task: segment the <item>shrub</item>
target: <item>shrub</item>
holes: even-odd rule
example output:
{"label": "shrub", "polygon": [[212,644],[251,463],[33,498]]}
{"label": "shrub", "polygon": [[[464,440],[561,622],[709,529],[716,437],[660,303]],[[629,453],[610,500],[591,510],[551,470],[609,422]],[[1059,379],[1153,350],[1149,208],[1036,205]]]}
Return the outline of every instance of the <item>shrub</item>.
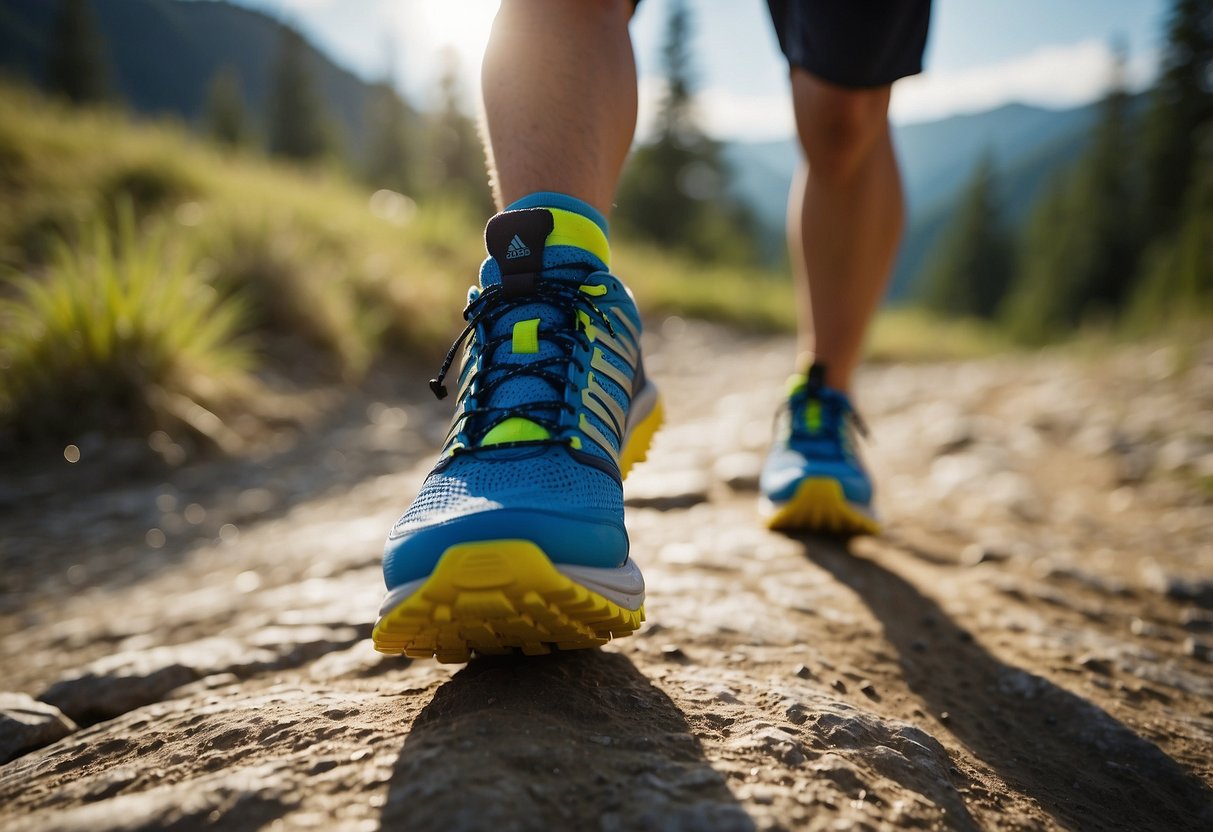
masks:
{"label": "shrub", "polygon": [[238,443],[212,410],[251,382],[246,372],[253,359],[248,345],[235,338],[246,316],[246,306],[238,297],[220,298],[213,288],[197,279],[193,264],[183,251],[172,248],[162,229],[142,237],[137,232],[133,209],[128,203],[119,210],[116,229],[99,220],[83,232],[81,244],[73,248],[60,239],[54,247],[51,264],[43,275],[19,274],[8,278],[5,296],[0,298],[0,419],[18,438],[68,440],[86,430],[133,432],[157,427],[199,434],[227,451]]}

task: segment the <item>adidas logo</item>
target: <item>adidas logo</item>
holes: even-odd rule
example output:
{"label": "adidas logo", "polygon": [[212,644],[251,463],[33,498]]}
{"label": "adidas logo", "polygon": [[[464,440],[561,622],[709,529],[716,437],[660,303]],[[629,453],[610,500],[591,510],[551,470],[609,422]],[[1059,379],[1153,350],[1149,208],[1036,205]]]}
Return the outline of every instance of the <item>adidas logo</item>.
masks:
{"label": "adidas logo", "polygon": [[506,256],[507,259],[515,259],[531,255],[531,251],[516,233],[508,246]]}

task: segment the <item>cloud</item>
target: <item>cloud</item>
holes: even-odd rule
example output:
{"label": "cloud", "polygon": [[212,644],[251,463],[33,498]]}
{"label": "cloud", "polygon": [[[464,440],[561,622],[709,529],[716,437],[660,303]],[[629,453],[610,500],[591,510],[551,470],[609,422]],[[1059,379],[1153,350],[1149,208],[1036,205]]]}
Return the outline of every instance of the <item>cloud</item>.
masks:
{"label": "cloud", "polygon": [[[1072,44],[1043,46],[1025,55],[995,64],[961,70],[932,71],[900,81],[895,87],[891,109],[893,120],[903,123],[930,120],[958,113],[980,111],[1012,102],[1018,102],[1053,107],[1069,107],[1084,104],[1099,98],[1107,89],[1115,71],[1115,53],[1107,41],[1085,40]],[[1138,89],[1147,85],[1153,76],[1155,61],[1154,55],[1139,55],[1126,66],[1126,80],[1130,88]]]}
{"label": "cloud", "polygon": [[[779,89],[757,95],[742,93],[719,86],[698,91],[695,101],[695,110],[700,124],[709,135],[722,139],[742,141],[759,141],[791,137],[794,131],[794,122],[789,91],[784,83]],[[662,78],[651,76],[641,79],[639,86],[639,108],[637,137],[643,140],[652,137],[665,84]]]}
{"label": "cloud", "polygon": [[[1015,102],[1062,108],[1083,105],[1099,98],[1107,89],[1115,73],[1116,57],[1113,48],[1105,41],[1092,39],[1071,44],[1046,46],[1007,61],[960,70],[932,71],[899,81],[894,88],[891,113],[893,120],[902,123],[932,120],[966,112],[976,112]],[[700,122],[711,135],[724,140],[757,141],[794,136],[794,121],[786,86],[759,95],[741,93],[720,85],[699,91],[696,102]],[[638,137],[650,137],[664,86],[663,79],[651,76],[641,80]],[[1143,53],[1130,60],[1125,70],[1126,84],[1134,90],[1146,87],[1155,75],[1156,55]]]}
{"label": "cloud", "polygon": [[761,140],[793,136],[795,125],[789,89],[783,85],[780,89],[758,95],[753,94],[745,95],[721,88],[705,90],[699,100],[704,126],[711,135],[743,140]]}

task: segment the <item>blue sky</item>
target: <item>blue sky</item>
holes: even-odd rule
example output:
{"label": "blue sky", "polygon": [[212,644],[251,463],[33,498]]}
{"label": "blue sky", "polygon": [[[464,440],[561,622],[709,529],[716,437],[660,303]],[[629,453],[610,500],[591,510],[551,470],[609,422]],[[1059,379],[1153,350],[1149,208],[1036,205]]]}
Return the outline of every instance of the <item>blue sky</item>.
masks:
{"label": "blue sky", "polygon": [[[1060,107],[1082,104],[1099,96],[1110,78],[1115,42],[1128,50],[1130,83],[1143,87],[1153,77],[1168,2],[1157,0],[936,0],[924,74],[895,86],[892,117],[906,123],[985,109],[1013,101]],[[398,82],[410,99],[423,106],[431,101],[444,50],[456,52],[462,66],[469,110],[474,107],[478,88],[478,63],[497,4],[494,0],[236,0],[292,21],[339,62],[364,76],[381,75],[390,46],[395,50]],[[791,134],[792,124],[786,97],[786,71],[767,17],[765,0],[689,0],[696,20],[695,59],[700,78],[700,113],[709,130],[723,139],[781,138]],[[631,27],[641,80],[641,130],[643,134],[660,93],[658,52],[668,0],[643,0]]]}

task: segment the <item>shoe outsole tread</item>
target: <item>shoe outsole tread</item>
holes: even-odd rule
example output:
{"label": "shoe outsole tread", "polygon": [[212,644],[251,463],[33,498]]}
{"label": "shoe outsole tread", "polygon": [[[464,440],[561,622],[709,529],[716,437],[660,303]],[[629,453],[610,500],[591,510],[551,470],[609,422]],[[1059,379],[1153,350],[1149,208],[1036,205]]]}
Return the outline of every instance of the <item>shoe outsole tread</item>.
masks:
{"label": "shoe outsole tread", "polygon": [[[643,606],[635,610],[628,609],[562,575],[539,546],[528,540],[492,540],[453,545],[442,554],[434,570],[418,590],[381,617],[373,631],[374,649],[385,654],[402,654],[415,658],[435,658],[442,663],[467,663],[473,655],[500,655],[519,651],[527,655],[547,654],[554,648],[565,650],[596,647],[634,632],[645,619]],[[626,477],[632,468],[645,459],[652,440],[664,417],[661,402],[634,428],[620,459],[621,476]]]}
{"label": "shoe outsole tread", "polygon": [[769,529],[785,532],[821,533],[841,535],[878,534],[881,528],[878,522],[848,502],[838,481],[828,478],[808,478],[801,483],[788,501],[770,509],[765,522]]}
{"label": "shoe outsole tread", "polygon": [[473,651],[480,655],[508,654],[517,650],[529,655],[547,654],[553,648],[576,649],[600,646],[612,639],[632,634],[644,620],[643,606],[632,611],[582,586],[559,572],[540,548],[528,540],[501,540],[459,544],[446,550],[432,574],[418,590],[380,619],[372,634],[376,651],[419,658],[433,657],[444,663],[468,662]]}

